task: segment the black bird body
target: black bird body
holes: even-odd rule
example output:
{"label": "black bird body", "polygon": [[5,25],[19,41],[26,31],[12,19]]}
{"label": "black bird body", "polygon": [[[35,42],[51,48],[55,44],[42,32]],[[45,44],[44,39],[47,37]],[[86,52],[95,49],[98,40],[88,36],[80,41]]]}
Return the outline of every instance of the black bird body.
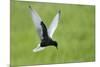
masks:
{"label": "black bird body", "polygon": [[52,40],[48,35],[48,32],[46,27],[44,23],[43,24],[43,20],[41,23],[43,34],[43,39],[41,41],[40,46],[42,47],[51,46],[55,46],[57,49],[57,42]]}

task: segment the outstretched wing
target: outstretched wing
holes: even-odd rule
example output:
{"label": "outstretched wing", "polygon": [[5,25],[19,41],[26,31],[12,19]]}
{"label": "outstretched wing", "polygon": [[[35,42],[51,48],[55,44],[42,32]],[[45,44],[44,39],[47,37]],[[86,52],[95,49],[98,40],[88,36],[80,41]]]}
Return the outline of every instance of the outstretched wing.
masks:
{"label": "outstretched wing", "polygon": [[58,11],[51,24],[49,28],[48,29],[48,34],[52,39],[52,36],[57,27],[60,17],[60,11]]}
{"label": "outstretched wing", "polygon": [[41,40],[42,39],[43,39],[42,33],[42,29],[41,24],[42,21],[40,17],[36,11],[31,8],[31,6],[29,6],[32,17],[32,19],[37,30],[38,34]]}

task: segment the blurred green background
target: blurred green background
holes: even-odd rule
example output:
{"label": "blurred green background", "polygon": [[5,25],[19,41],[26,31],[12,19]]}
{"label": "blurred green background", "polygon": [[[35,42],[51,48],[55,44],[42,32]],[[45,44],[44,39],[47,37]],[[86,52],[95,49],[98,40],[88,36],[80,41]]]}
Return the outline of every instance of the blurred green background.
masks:
{"label": "blurred green background", "polygon": [[[29,65],[46,64],[52,64],[65,63],[69,63],[74,62],[72,63],[81,62],[85,62],[94,61],[95,59],[95,6],[87,5],[83,5],[65,4],[55,4],[45,3],[27,2],[19,2],[11,1],[11,21],[10,25],[11,29],[10,33],[11,55],[11,65]],[[57,10],[61,10],[61,18],[59,22],[59,24],[53,36],[54,40],[56,40],[58,43],[58,50],[55,49],[57,48],[51,47],[47,47],[45,50],[35,53],[31,50],[34,48],[35,48],[40,41],[34,26],[28,7],[30,4],[34,10],[35,9],[39,14],[43,20],[45,24],[46,24],[48,28],[50,24],[57,12]]]}

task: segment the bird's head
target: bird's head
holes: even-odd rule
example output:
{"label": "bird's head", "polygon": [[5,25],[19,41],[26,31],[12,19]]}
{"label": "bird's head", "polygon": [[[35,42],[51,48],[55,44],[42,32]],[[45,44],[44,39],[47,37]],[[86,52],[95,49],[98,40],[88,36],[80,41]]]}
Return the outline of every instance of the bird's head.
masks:
{"label": "bird's head", "polygon": [[54,45],[53,43],[54,47],[56,47],[58,50],[58,45],[56,41],[54,41]]}

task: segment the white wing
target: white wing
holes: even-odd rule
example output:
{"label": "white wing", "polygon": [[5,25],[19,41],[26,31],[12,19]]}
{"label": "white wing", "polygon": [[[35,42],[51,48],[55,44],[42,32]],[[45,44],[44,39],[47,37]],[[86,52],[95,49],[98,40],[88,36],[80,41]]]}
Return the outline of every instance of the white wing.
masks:
{"label": "white wing", "polygon": [[52,39],[52,36],[57,27],[60,17],[60,11],[58,11],[51,24],[48,30],[48,34]]}
{"label": "white wing", "polygon": [[43,39],[42,34],[41,21],[42,21],[40,17],[35,10],[32,9],[31,6],[29,6],[32,17],[32,19],[36,28],[39,35],[40,39]]}

